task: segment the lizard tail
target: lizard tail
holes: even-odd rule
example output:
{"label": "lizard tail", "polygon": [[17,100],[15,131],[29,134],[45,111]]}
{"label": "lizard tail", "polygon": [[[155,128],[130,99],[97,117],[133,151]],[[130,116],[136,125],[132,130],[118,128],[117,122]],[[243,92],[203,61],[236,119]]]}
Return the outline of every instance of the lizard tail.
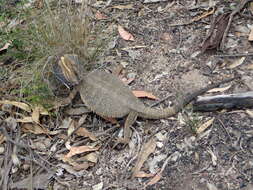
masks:
{"label": "lizard tail", "polygon": [[196,91],[191,94],[185,96],[182,100],[178,102],[172,107],[167,108],[163,109],[156,109],[148,107],[146,107],[143,111],[138,113],[139,116],[144,118],[153,119],[160,119],[170,117],[176,114],[180,111],[193,100],[198,96],[206,92],[211,89],[215,88],[220,85],[226,83],[238,78],[240,77],[238,75],[237,77],[226,79],[217,83],[209,85],[206,87],[202,89]]}

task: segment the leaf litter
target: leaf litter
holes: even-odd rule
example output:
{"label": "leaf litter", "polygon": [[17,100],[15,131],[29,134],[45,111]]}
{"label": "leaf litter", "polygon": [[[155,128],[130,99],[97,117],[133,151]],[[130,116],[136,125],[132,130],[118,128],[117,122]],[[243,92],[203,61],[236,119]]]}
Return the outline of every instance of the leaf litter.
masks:
{"label": "leaf litter", "polygon": [[[241,186],[248,186],[251,174],[247,171],[253,167],[250,161],[252,154],[250,140],[252,136],[252,123],[248,118],[253,116],[250,110],[231,113],[229,112],[215,113],[224,123],[224,128],[218,126],[211,113],[204,114],[200,113],[203,117],[212,118],[206,122],[202,122],[200,135],[208,138],[200,138],[196,141],[191,141],[189,146],[183,146],[186,141],[191,134],[188,130],[188,122],[180,123],[176,120],[147,121],[139,120],[134,129],[141,143],[142,153],[134,152],[129,153],[127,148],[120,151],[111,150],[109,140],[114,134],[105,132],[106,135],[99,138],[95,135],[97,131],[102,132],[114,124],[104,122],[101,118],[90,113],[83,118],[78,114],[69,116],[57,111],[57,120],[49,114],[22,102],[5,100],[1,100],[5,105],[11,103],[9,111],[3,110],[4,115],[0,113],[1,119],[7,115],[15,118],[15,123],[19,119],[16,129],[21,128],[21,137],[18,137],[17,133],[8,129],[9,136],[0,134],[0,141],[6,155],[9,149],[5,144],[10,142],[7,138],[17,138],[17,142],[37,145],[32,147],[32,152],[39,153],[42,158],[35,156],[48,170],[52,167],[45,161],[57,163],[59,175],[69,185],[82,181],[79,187],[87,189],[92,188],[110,188],[115,187],[119,188],[140,189],[139,187],[151,186],[150,188],[159,189],[165,186],[169,189],[178,190],[188,185],[197,188],[204,187],[200,182],[207,181],[217,187],[226,187],[224,181],[221,182],[217,179],[224,179],[235,189]],[[135,89],[146,89],[150,92],[154,92],[161,97],[166,93],[172,93],[176,98],[178,94],[173,87],[178,85],[176,80],[193,68],[198,68],[201,72],[205,72],[205,63],[214,58],[205,53],[198,55],[191,60],[189,55],[196,51],[196,46],[203,40],[202,50],[212,49],[215,53],[221,43],[221,37],[218,33],[225,33],[223,26],[227,26],[227,17],[223,17],[223,21],[214,25],[210,22],[217,12],[213,8],[203,7],[205,2],[194,4],[199,8],[191,9],[192,1],[184,1],[180,4],[174,3],[165,9],[169,4],[159,1],[143,6],[143,2],[137,2],[132,6],[111,1],[106,2],[100,1],[93,5],[102,13],[95,16],[97,24],[102,21],[104,25],[108,25],[108,37],[118,26],[125,26],[116,32],[123,40],[115,39],[113,48],[106,54],[113,56],[118,63],[123,61],[128,63],[124,69],[136,73],[138,77],[125,82]],[[252,26],[252,21],[238,15],[233,21],[227,39],[240,38],[242,44],[235,40],[235,45],[223,53],[232,54],[239,52],[245,53],[252,50],[248,43],[250,35],[245,38],[240,35],[234,35],[234,24]],[[226,67],[217,67],[214,72],[204,73],[212,80],[216,80],[217,75],[225,77],[236,71],[250,76],[250,68],[239,66],[243,64],[250,67],[249,59],[246,59],[228,71]],[[158,146],[151,143],[149,147],[141,141],[147,139],[149,132],[155,130],[165,127],[167,135],[161,142],[165,146]],[[14,167],[12,174],[8,168],[3,168],[14,180],[15,187],[30,187],[29,176],[21,167],[19,171],[25,177],[21,179]],[[149,173],[146,167],[154,155],[164,154],[164,150],[169,155],[165,161],[158,162],[157,173]],[[35,141],[41,141],[40,136],[54,140],[49,148],[45,151],[40,150]],[[213,1],[221,15],[227,14],[223,12],[240,3],[234,2],[231,7],[218,1]],[[124,50],[130,47],[146,47],[139,49],[139,53],[132,58],[125,54]],[[41,172],[33,178],[41,177],[41,184],[32,184],[38,188],[45,188],[49,180]],[[218,93],[224,93],[235,90],[239,85],[230,85],[212,90]],[[233,169],[233,177],[242,181],[233,180],[217,170],[218,167],[223,171],[229,173],[231,164],[236,162]],[[206,31],[213,26],[217,33],[212,35],[210,40],[204,41]],[[231,133],[234,138],[240,142],[240,146],[228,141],[227,133]],[[171,44],[165,44],[160,37],[164,33],[169,35]],[[128,176],[133,174],[133,168],[137,168],[136,176],[126,184]],[[188,23],[187,26],[167,26],[167,23]],[[168,63],[161,63],[157,60],[162,56],[168,57]],[[164,70],[168,73],[162,78],[152,80]],[[69,151],[60,143],[67,139]],[[34,161],[34,171],[43,167]],[[118,21],[115,29],[111,24],[111,18]],[[17,152],[17,158],[23,163],[22,155]],[[250,7],[245,6],[244,10],[252,11],[252,2]],[[239,89],[248,90],[242,82]],[[148,97],[147,92],[142,92],[144,97]],[[66,159],[56,159],[60,155]],[[235,154],[231,149],[239,150]],[[182,141],[182,149],[178,150]],[[21,152],[27,150],[20,147]],[[243,160],[239,163],[235,161],[239,159]],[[65,118],[69,121],[64,125]],[[50,155],[56,150],[55,156]],[[136,143],[134,135],[132,142]],[[17,147],[24,145],[16,143]],[[188,173],[194,173],[194,175],[185,175]],[[55,186],[60,183],[54,181]],[[102,143],[105,147],[99,148]],[[175,51],[177,47],[181,51]],[[187,183],[190,177],[191,183]],[[204,188],[210,188],[209,184]],[[219,161],[225,164],[220,165]],[[116,181],[114,176],[118,176]],[[75,120],[74,124],[70,125]]]}

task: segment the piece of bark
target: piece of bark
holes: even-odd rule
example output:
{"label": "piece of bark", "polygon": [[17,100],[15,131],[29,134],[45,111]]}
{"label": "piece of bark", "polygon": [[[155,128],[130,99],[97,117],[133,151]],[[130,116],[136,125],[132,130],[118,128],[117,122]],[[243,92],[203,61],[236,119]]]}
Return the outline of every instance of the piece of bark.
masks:
{"label": "piece of bark", "polygon": [[203,53],[207,50],[215,49],[219,49],[219,46],[223,36],[225,30],[229,20],[229,13],[225,13],[217,16],[212,20],[211,27],[206,38],[202,44],[202,48],[201,48]]}
{"label": "piece of bark", "polygon": [[196,111],[214,111],[224,109],[240,109],[253,108],[253,91],[248,91],[250,92],[239,93],[235,94],[221,95],[201,97],[201,96],[197,98],[197,99],[193,104],[193,110]]}

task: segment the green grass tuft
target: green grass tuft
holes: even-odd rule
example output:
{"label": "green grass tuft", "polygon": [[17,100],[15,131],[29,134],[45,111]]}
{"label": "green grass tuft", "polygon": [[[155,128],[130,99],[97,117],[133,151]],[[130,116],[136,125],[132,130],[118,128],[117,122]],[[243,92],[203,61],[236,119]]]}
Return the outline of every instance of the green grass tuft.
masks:
{"label": "green grass tuft", "polygon": [[[101,52],[105,44],[104,40],[98,38],[94,38],[97,35],[94,31],[98,33],[102,30],[98,28],[95,29],[90,26],[90,19],[87,15],[87,6],[84,4],[79,7],[74,6],[70,3],[65,4],[61,4],[61,1],[53,1],[54,5],[47,0],[45,0],[44,8],[40,10],[32,8],[24,8],[24,6],[27,1],[22,1],[17,5],[11,7],[14,11],[5,9],[3,14],[1,15],[0,20],[8,24],[0,30],[1,41],[0,46],[1,47],[8,42],[12,42],[6,53],[0,56],[0,61],[5,59],[7,57],[12,57],[19,65],[18,69],[10,68],[7,70],[0,69],[0,73],[4,73],[8,77],[14,71],[16,75],[16,81],[19,87],[18,89],[12,89],[10,92],[11,95],[17,95],[21,99],[29,102],[33,104],[40,104],[49,99],[53,98],[54,96],[46,81],[51,77],[50,72],[51,67],[50,64],[46,65],[46,61],[49,56],[60,56],[64,54],[77,54],[84,65],[84,67],[91,68],[90,62],[94,61]],[[23,20],[24,23],[18,25],[10,29],[6,26],[14,19]],[[0,8],[2,10],[10,4],[6,4]],[[94,40],[90,40],[92,34]]]}

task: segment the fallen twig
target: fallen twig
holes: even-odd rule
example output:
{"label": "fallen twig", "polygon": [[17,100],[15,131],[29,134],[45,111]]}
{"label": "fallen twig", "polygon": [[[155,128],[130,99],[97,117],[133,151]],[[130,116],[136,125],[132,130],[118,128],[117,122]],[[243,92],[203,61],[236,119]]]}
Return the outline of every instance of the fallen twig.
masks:
{"label": "fallen twig", "polygon": [[251,53],[244,53],[230,54],[219,54],[213,56],[217,57],[242,57],[253,56],[253,52]]}
{"label": "fallen twig", "polygon": [[168,95],[164,98],[156,102],[149,106],[152,107],[153,107],[165,101],[169,98],[173,96],[170,94]]}
{"label": "fallen twig", "polygon": [[153,3],[166,2],[169,0],[144,0],[143,4]]}
{"label": "fallen twig", "polygon": [[169,26],[173,26],[171,27],[176,26],[180,26],[189,25],[200,20],[213,14],[215,10],[215,8],[212,8],[212,10],[204,13],[202,15],[195,17],[189,21],[187,21],[183,23],[176,23],[168,25]]}
{"label": "fallen twig", "polygon": [[253,106],[253,91],[251,91],[247,92],[234,94],[223,95],[209,96],[205,97],[201,96],[197,98],[197,99],[193,104],[193,110],[196,111],[213,111],[223,109],[237,109],[252,108]]}
{"label": "fallen twig", "polygon": [[213,18],[211,22],[211,28],[210,28],[206,38],[205,39],[202,44],[201,47],[202,50],[201,51],[203,54],[206,50],[211,49],[217,49],[220,45],[220,43],[221,41],[229,19],[229,13],[225,13],[220,15],[219,15]]}

